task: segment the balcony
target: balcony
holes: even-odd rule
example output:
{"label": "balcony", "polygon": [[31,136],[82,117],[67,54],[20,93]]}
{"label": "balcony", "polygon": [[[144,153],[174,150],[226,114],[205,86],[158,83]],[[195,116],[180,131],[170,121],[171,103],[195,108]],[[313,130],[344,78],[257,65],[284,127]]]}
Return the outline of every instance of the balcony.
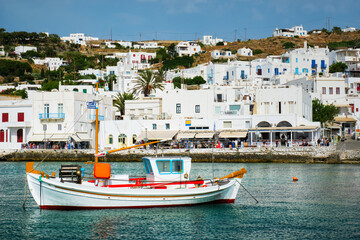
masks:
{"label": "balcony", "polygon": [[39,119],[42,120],[49,120],[53,119],[55,120],[60,119],[64,119],[65,117],[65,113],[40,113],[39,115]]}
{"label": "balcony", "polygon": [[328,66],[325,64],[321,64],[321,68],[324,69]]}
{"label": "balcony", "polygon": [[[96,115],[92,114],[90,115],[89,116],[89,120],[91,121],[95,121],[96,119]],[[102,115],[98,115],[98,119],[99,121],[103,121],[104,120],[104,116]]]}

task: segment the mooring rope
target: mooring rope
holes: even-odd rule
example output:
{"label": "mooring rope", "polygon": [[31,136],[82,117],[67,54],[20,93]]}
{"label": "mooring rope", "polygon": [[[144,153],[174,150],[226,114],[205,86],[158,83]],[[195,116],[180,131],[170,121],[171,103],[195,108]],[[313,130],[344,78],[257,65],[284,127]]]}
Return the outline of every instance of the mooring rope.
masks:
{"label": "mooring rope", "polygon": [[[25,183],[24,196],[23,208],[25,211],[25,207],[27,196],[27,179],[28,171],[27,173],[26,171],[25,179]],[[83,115],[87,113],[88,109],[87,108],[81,116],[74,122],[73,126],[70,127],[66,133],[63,134],[66,135],[80,120]],[[33,167],[33,171],[35,169],[43,163],[46,158],[52,153],[50,152],[48,153],[47,153],[41,161],[37,163],[35,167]],[[55,134],[53,134],[49,137],[51,137]],[[31,171],[29,172],[30,174],[31,172]]]}

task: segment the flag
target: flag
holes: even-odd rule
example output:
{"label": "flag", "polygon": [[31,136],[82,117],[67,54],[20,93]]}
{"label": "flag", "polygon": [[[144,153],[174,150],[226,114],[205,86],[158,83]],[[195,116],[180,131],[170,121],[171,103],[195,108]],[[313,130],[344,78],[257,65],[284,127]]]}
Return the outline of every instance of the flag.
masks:
{"label": "flag", "polygon": [[103,153],[94,154],[96,158],[97,157],[102,157],[106,156],[106,153],[102,152]]}

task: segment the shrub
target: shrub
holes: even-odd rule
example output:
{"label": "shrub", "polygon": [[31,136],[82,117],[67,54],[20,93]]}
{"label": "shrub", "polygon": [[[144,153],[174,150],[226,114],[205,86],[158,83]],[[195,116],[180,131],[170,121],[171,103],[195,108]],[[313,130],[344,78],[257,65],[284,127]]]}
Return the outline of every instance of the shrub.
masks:
{"label": "shrub", "polygon": [[254,55],[260,54],[264,52],[260,49],[255,49],[253,52]]}
{"label": "shrub", "polygon": [[295,46],[295,44],[291,42],[285,42],[283,45],[284,48],[287,49],[294,48]]}

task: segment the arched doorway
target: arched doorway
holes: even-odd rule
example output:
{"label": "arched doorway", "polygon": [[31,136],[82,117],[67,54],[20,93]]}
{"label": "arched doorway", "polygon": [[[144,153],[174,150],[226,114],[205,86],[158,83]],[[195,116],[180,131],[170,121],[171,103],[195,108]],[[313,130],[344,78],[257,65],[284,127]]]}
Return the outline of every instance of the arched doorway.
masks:
{"label": "arched doorway", "polygon": [[278,123],[277,126],[278,127],[292,127],[292,124],[287,121],[282,121]]}
{"label": "arched doorway", "polygon": [[17,132],[17,141],[18,143],[22,143],[23,141],[23,129],[18,129]]}
{"label": "arched doorway", "polygon": [[271,127],[271,124],[269,122],[265,121],[262,121],[258,123],[257,126],[258,127]]}
{"label": "arched doorway", "polygon": [[120,134],[118,137],[118,148],[122,148],[127,146],[127,136],[124,134]]}

